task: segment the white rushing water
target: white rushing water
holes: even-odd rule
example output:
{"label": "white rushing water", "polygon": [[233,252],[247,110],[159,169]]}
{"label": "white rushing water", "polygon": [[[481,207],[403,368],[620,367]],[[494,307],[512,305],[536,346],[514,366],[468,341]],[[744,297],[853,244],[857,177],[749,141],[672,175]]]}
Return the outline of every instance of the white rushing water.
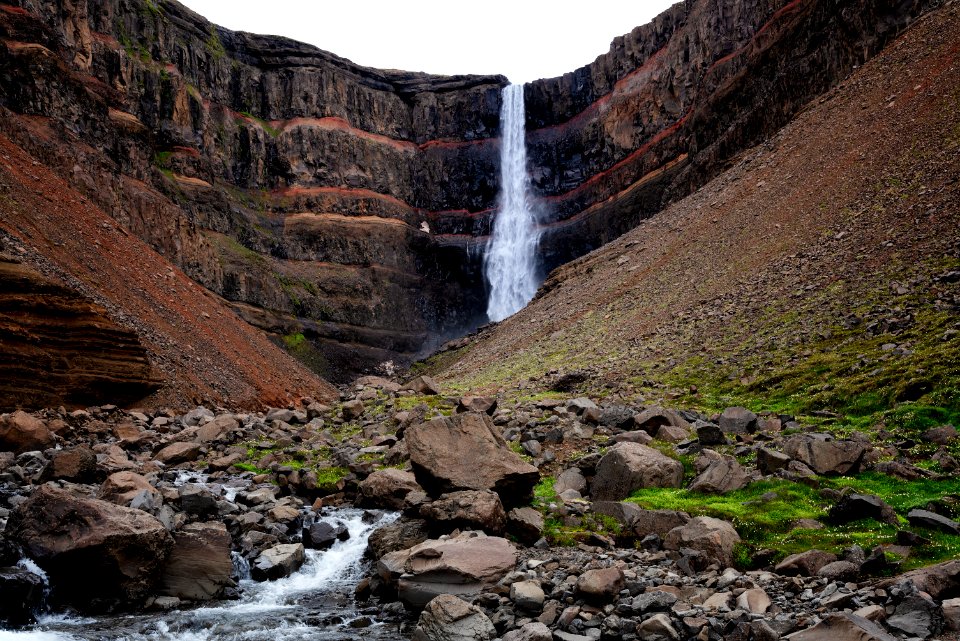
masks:
{"label": "white rushing water", "polygon": [[399,515],[390,513],[370,513],[362,510],[350,508],[335,511],[319,520],[339,521],[346,526],[351,536],[345,541],[337,541],[328,551],[307,550],[305,563],[300,570],[289,577],[275,581],[261,582],[242,580],[243,596],[240,600],[189,610],[108,618],[72,618],[59,615],[45,616],[31,629],[20,631],[0,631],[0,641],[88,641],[92,640],[167,641],[291,641],[305,639],[338,639],[359,637],[375,639],[393,638],[388,631],[378,634],[375,625],[358,632],[342,626],[361,615],[353,607],[352,594],[355,585],[363,577],[363,557],[369,536],[375,529],[393,522]]}
{"label": "white rushing water", "polygon": [[499,197],[499,210],[494,220],[492,235],[484,259],[484,273],[490,289],[487,311],[490,321],[500,321],[522,309],[535,295],[539,284],[536,257],[539,235],[530,189],[525,143],[525,117],[523,85],[510,85],[504,88],[500,119],[501,125],[501,189]]}

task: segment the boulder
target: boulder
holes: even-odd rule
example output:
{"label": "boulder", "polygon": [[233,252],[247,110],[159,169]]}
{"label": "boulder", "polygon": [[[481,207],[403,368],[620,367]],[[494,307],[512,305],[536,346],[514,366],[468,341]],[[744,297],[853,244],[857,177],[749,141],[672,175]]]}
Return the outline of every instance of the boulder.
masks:
{"label": "boulder", "polygon": [[956,428],[950,424],[938,427],[929,429],[923,432],[921,439],[928,442],[940,445],[947,445],[957,439],[958,433]]}
{"label": "boulder", "polygon": [[[39,575],[19,567],[0,567],[0,623],[14,627],[18,627],[30,624],[35,621],[35,615],[42,607],[46,587],[44,579]],[[12,633],[12,638],[16,638],[16,633]]]}
{"label": "boulder", "polygon": [[836,555],[831,553],[826,552],[819,550],[814,549],[804,552],[790,555],[783,559],[780,563],[775,566],[775,572],[787,576],[816,576],[823,567],[838,560]]}
{"label": "boulder", "polygon": [[490,619],[476,606],[470,604],[455,596],[444,594],[434,598],[424,607],[413,635],[413,641],[489,641],[497,637],[496,629]]}
{"label": "boulder", "polygon": [[936,513],[927,510],[919,509],[914,509],[907,513],[907,519],[911,525],[935,529],[949,534],[960,535],[960,524],[948,518]]}
{"label": "boulder", "polygon": [[704,421],[697,421],[694,425],[698,440],[701,445],[706,446],[723,445],[727,443],[725,435],[718,425]]}
{"label": "boulder", "polygon": [[681,487],[683,475],[683,465],[678,461],[666,456],[657,450],[637,443],[620,443],[609,450],[600,460],[592,483],[591,492],[594,500],[618,501],[629,497],[635,490],[650,487]]}
{"label": "boulder", "polygon": [[200,444],[189,442],[175,442],[163,448],[155,454],[154,459],[157,461],[166,465],[175,465],[183,463],[195,461],[200,456],[201,448]]}
{"label": "boulder", "polygon": [[897,606],[892,616],[888,617],[886,621],[887,626],[910,636],[925,639],[938,636],[946,626],[942,607],[930,599],[917,593],[903,599]]}
{"label": "boulder", "polygon": [[494,397],[472,396],[464,396],[459,399],[456,411],[457,413],[472,412],[479,412],[493,415],[497,408],[497,399]]}
{"label": "boulder", "polygon": [[360,504],[366,507],[371,507],[398,510],[406,507],[406,498],[409,493],[423,491],[412,472],[392,468],[386,468],[372,472],[359,486],[361,496]]}
{"label": "boulder", "polygon": [[231,556],[231,538],[224,524],[219,522],[190,523],[174,534],[174,545],[160,579],[158,592],[164,595],[190,600],[203,601],[220,598],[225,588],[234,585],[232,578],[233,568]]}
{"label": "boulder", "polygon": [[813,627],[789,635],[783,638],[788,641],[897,641],[897,639],[875,623],[857,615],[846,613],[831,613],[826,615],[822,621]]}
{"label": "boulder", "polygon": [[465,413],[449,417],[439,417],[407,429],[405,436],[411,462],[417,481],[430,495],[435,496],[459,490],[492,490],[498,493],[504,506],[511,507],[528,503],[539,477],[539,471],[510,450],[489,417],[481,413]]}
{"label": "boulder", "polygon": [[637,628],[638,636],[645,641],[679,641],[680,635],[674,627],[670,617],[663,613],[657,613],[643,621]]}
{"label": "boulder", "polygon": [[539,511],[531,507],[513,508],[507,515],[507,532],[521,543],[525,545],[531,545],[542,538],[545,525],[544,517]]}
{"label": "boulder", "polygon": [[409,381],[402,386],[402,390],[412,391],[418,394],[425,395],[439,395],[441,392],[439,385],[430,376],[419,376]]}
{"label": "boulder", "polygon": [[655,439],[646,431],[638,430],[635,431],[629,431],[614,435],[610,440],[611,444],[626,442],[638,443],[643,445],[647,445]]}
{"label": "boulder", "polygon": [[510,585],[510,599],[518,609],[528,612],[538,613],[542,610],[546,596],[541,586],[539,581],[529,580],[524,581],[518,581]]}
{"label": "boulder", "polygon": [[625,583],[624,573],[618,566],[606,568],[589,570],[580,575],[576,584],[577,593],[586,600],[596,604],[610,603],[617,598]]}
{"label": "boulder", "polygon": [[544,624],[540,622],[531,622],[524,625],[517,629],[506,633],[503,637],[503,641],[553,641],[553,636],[549,628]]}
{"label": "boulder", "polygon": [[429,539],[429,528],[425,521],[418,519],[401,520],[377,529],[370,536],[368,540],[368,547],[374,558],[379,559],[388,553],[400,550],[406,550]]}
{"label": "boulder", "polygon": [[952,560],[906,572],[895,579],[882,583],[881,587],[887,587],[895,582],[911,581],[918,590],[926,593],[936,599],[947,597],[960,592],[960,560]]}
{"label": "boulder", "polygon": [[358,399],[352,399],[343,403],[341,407],[341,413],[345,421],[352,421],[358,419],[364,414],[365,410],[363,402]]}
{"label": "boulder", "polygon": [[736,602],[738,608],[754,614],[765,614],[772,604],[772,601],[764,590],[760,588],[752,588],[746,590],[739,595]]}
{"label": "boulder", "polygon": [[313,522],[308,526],[303,528],[302,535],[302,542],[305,548],[312,549],[327,549],[331,547],[338,541],[344,541],[349,539],[350,535],[347,527],[340,522],[333,524],[325,521]]}
{"label": "boulder", "polygon": [[773,474],[788,466],[791,460],[789,456],[780,452],[761,447],[756,450],[756,459],[757,467],[763,475]]}
{"label": "boulder", "polygon": [[136,602],[143,598],[153,586],[173,545],[172,539],[160,521],[145,512],[120,506],[101,500],[78,496],[66,490],[44,484],[13,512],[6,530],[11,538],[21,543],[30,556],[48,573],[58,599],[83,610],[102,610],[119,603]]}
{"label": "boulder", "polygon": [[686,512],[667,510],[647,510],[641,509],[634,513],[630,522],[630,529],[639,537],[655,534],[664,538],[671,530],[686,525],[692,519]]}
{"label": "boulder", "polygon": [[726,434],[744,434],[756,432],[758,425],[758,418],[756,414],[742,407],[731,407],[725,409],[719,418],[718,424],[722,432]]}
{"label": "boulder", "polygon": [[684,433],[689,433],[691,429],[690,424],[681,416],[676,411],[655,406],[646,409],[634,417],[634,423],[637,429],[647,432],[651,436],[656,436],[660,428],[665,426],[680,428]]}
{"label": "boulder", "polygon": [[953,631],[960,631],[960,598],[943,600],[942,604],[942,608],[946,626],[946,629]]}
{"label": "boulder", "polygon": [[225,414],[211,420],[198,428],[196,433],[195,440],[200,443],[207,443],[221,440],[228,436],[231,431],[239,428],[239,423],[235,417],[229,414]]}
{"label": "boulder", "polygon": [[160,492],[154,488],[146,478],[132,471],[119,471],[108,476],[99,489],[98,498],[123,506],[129,506],[135,497],[145,492],[149,493],[158,505],[163,502]]}
{"label": "boulder", "polygon": [[899,522],[894,509],[878,497],[873,495],[859,494],[846,494],[835,504],[831,508],[828,515],[828,520],[835,524],[844,524],[865,519],[871,519],[897,526]]}
{"label": "boulder", "polygon": [[784,453],[792,458],[802,462],[818,474],[838,474],[843,475],[856,473],[859,469],[866,450],[864,443],[850,440],[835,440],[833,436],[828,434],[801,434],[787,439],[784,444]]}
{"label": "boulder", "polygon": [[557,477],[554,483],[554,491],[558,494],[570,489],[574,490],[582,494],[587,490],[587,482],[580,469],[575,467],[563,471]]}
{"label": "boulder", "polygon": [[502,533],[506,524],[506,514],[500,499],[496,493],[488,490],[466,490],[441,495],[438,499],[420,507],[420,516],[428,521],[434,528],[448,532],[454,529],[479,529],[492,534]]}
{"label": "boulder", "polygon": [[691,435],[687,429],[681,427],[669,425],[659,427],[655,435],[656,440],[673,443],[678,443],[689,439]]}
{"label": "boulder", "polygon": [[828,563],[819,569],[816,575],[831,581],[848,582],[857,580],[860,573],[860,566],[852,562],[843,560],[839,560]]}
{"label": "boulder", "polygon": [[0,416],[0,451],[11,451],[17,454],[29,451],[42,450],[52,447],[55,443],[55,435],[42,421],[22,411],[17,411],[11,414]]}
{"label": "boulder", "polygon": [[41,481],[56,480],[65,480],[82,483],[92,482],[98,476],[97,457],[93,450],[86,446],[77,446],[72,448],[62,450],[55,452],[41,474]]}
{"label": "boulder", "polygon": [[491,586],[516,567],[517,553],[513,545],[504,538],[491,537],[475,532],[467,532],[451,538],[440,540],[429,540],[408,550],[403,574],[398,583],[398,591],[401,600],[409,606],[422,607],[434,597],[441,594],[475,595]]}
{"label": "boulder", "polygon": [[745,470],[734,457],[727,455],[720,455],[710,450],[705,450],[697,462],[698,469],[702,469],[697,477],[693,479],[688,489],[692,491],[715,494],[722,494],[743,488],[750,482],[750,478]]}
{"label": "boulder", "polygon": [[293,544],[282,544],[274,546],[262,552],[251,566],[251,577],[257,581],[274,580],[288,576],[300,568],[305,560],[305,550],[303,545],[299,543]]}
{"label": "boulder", "polygon": [[664,540],[664,547],[669,550],[674,550],[678,551],[682,548],[688,548],[702,552],[712,559],[719,561],[723,566],[728,567],[733,565],[733,554],[734,546],[740,542],[740,538],[733,525],[726,521],[706,516],[700,516],[692,519],[685,525],[677,527],[668,532]]}

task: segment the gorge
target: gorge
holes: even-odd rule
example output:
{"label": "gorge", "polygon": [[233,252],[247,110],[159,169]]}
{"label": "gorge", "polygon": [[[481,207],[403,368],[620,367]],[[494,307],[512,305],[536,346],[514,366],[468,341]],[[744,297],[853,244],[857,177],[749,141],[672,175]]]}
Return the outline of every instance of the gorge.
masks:
{"label": "gorge", "polygon": [[[340,382],[387,361],[403,362],[485,322],[487,301],[482,259],[500,186],[497,139],[503,77],[441,77],[360,68],[331,54],[295,42],[222,30],[175,2],[153,3],[115,0],[90,7],[81,0],[21,0],[0,12],[0,37],[4,39],[2,84],[3,134],[57,172],[73,188],[313,370]],[[538,271],[543,274],[611,240],[702,184],[739,152],[782,126],[797,110],[875,52],[929,5],[920,1],[890,5],[852,0],[844,2],[728,0],[679,4],[614,43],[610,52],[571,74],[525,85],[527,145],[533,192],[542,204]],[[4,231],[22,236],[21,211],[4,216]],[[216,392],[191,390],[196,398],[223,398]]]}
{"label": "gorge", "polygon": [[466,641],[960,641],[960,39],[960,0],[686,0],[613,42],[609,53],[559,78],[512,86],[503,76],[445,76],[365,68],[301,42],[222,29],[173,0],[0,0],[0,641],[282,641],[286,639]]}

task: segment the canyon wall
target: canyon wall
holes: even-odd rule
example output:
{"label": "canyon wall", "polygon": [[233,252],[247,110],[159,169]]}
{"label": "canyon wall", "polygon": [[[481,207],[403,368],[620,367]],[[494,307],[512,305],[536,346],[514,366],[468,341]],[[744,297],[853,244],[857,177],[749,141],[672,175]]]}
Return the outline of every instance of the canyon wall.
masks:
{"label": "canyon wall", "polygon": [[[0,6],[0,130],[41,159],[198,282],[231,302],[236,312],[324,374],[342,381],[385,360],[410,358],[426,348],[483,322],[486,294],[481,271],[482,250],[496,203],[501,76],[442,76],[368,69],[299,42],[220,29],[173,0],[21,0]],[[546,230],[541,251],[545,271],[609,241],[722,170],[726,162],[787,122],[804,104],[847,74],[929,6],[930,0],[688,0],[615,41],[609,53],[573,73],[525,86],[532,179]]]}

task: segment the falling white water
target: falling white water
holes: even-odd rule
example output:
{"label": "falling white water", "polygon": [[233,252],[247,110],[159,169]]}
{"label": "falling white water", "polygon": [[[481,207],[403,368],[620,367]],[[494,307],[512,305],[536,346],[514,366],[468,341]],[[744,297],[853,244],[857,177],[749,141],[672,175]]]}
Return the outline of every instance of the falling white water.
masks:
{"label": "falling white water", "polygon": [[484,260],[484,273],[490,289],[487,314],[491,321],[500,321],[522,309],[535,296],[538,285],[536,258],[539,236],[530,193],[525,144],[525,118],[523,85],[510,85],[504,88],[500,119],[501,125],[501,190],[499,198],[499,211],[494,220],[492,235]]}

